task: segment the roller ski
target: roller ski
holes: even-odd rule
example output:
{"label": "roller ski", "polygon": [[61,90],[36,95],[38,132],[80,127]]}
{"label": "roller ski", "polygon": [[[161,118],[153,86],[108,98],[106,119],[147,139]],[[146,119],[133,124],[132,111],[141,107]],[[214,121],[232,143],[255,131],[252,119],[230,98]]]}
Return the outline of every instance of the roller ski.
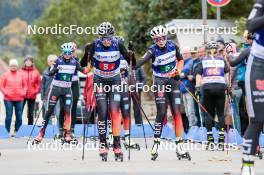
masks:
{"label": "roller ski", "polygon": [[105,162],[107,161],[108,151],[108,149],[106,143],[100,143],[99,152],[99,156],[100,156],[102,161]]}
{"label": "roller ski", "polygon": [[124,139],[124,143],[123,143],[126,150],[129,148],[134,149],[140,150],[140,148],[139,144],[138,144],[133,140],[130,138],[130,143],[129,140],[129,135],[125,135]]}
{"label": "roller ski", "polygon": [[78,144],[78,140],[76,138],[72,139],[70,131],[65,131],[64,136],[61,141],[62,143],[62,145],[66,143],[76,145]]}
{"label": "roller ski", "polygon": [[154,142],[151,152],[151,160],[155,161],[157,159],[158,155],[159,148],[160,144],[160,139],[155,139]]}
{"label": "roller ski", "polygon": [[[222,129],[224,128],[220,129],[219,134],[218,145],[217,150],[220,151],[224,151],[225,149],[225,140],[224,129]],[[227,144],[227,148],[228,150],[228,146]]]}
{"label": "roller ski", "polygon": [[114,151],[115,161],[121,160],[119,161],[123,162],[123,153],[121,147],[120,140],[120,136],[114,136],[113,153]]}
{"label": "roller ski", "polygon": [[215,150],[215,146],[213,134],[212,132],[207,132],[207,137],[206,150],[209,151],[214,151]]}
{"label": "roller ski", "polygon": [[191,161],[191,157],[189,153],[189,152],[184,151],[182,147],[183,142],[184,141],[180,140],[175,142],[176,144],[176,153],[178,160],[185,159],[189,160],[190,161]]}
{"label": "roller ski", "polygon": [[113,148],[114,155],[115,157],[115,161],[121,160],[119,161],[123,162],[123,153],[120,147],[118,148]]}
{"label": "roller ski", "polygon": [[60,128],[59,131],[59,133],[54,136],[54,140],[61,140],[63,137],[64,133],[62,128]]}
{"label": "roller ski", "polygon": [[42,128],[40,131],[40,132],[37,137],[36,137],[32,143],[32,145],[36,144],[40,144],[44,137],[45,133],[45,128]]}
{"label": "roller ski", "polygon": [[[243,158],[242,163],[241,174],[239,175],[255,175],[254,170],[254,164],[253,157],[251,156],[246,156],[249,158],[244,159],[246,158]],[[250,158],[251,157],[253,158]]]}

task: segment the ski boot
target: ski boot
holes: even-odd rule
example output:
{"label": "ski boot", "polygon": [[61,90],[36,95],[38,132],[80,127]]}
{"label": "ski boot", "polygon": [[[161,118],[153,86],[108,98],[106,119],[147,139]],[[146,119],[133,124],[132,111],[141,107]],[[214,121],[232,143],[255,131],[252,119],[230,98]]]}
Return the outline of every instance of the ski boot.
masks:
{"label": "ski boot", "polygon": [[176,144],[176,154],[178,158],[178,160],[185,159],[189,159],[187,160],[191,161],[191,157],[189,153],[189,152],[184,151],[183,147],[182,149],[183,141],[181,139],[175,142]]}
{"label": "ski boot", "polygon": [[159,138],[155,138],[154,141],[154,142],[151,152],[151,160],[155,161],[157,159],[158,155],[159,147],[160,143],[160,139]]}
{"label": "ski boot", "polygon": [[41,128],[40,132],[37,137],[36,137],[32,143],[32,145],[41,143],[42,140],[45,134],[45,128]]}
{"label": "ski boot", "polygon": [[214,141],[213,132],[207,132],[207,139],[206,150],[213,151],[214,151],[215,147]]}
{"label": "ski boot", "polygon": [[[219,131],[218,145],[217,149],[218,147],[218,151],[224,151],[225,149],[225,137],[224,128],[221,128]],[[229,149],[228,146],[227,144],[227,149]]]}
{"label": "ski boot", "polygon": [[66,130],[64,134],[64,137],[62,139],[62,144],[66,143],[70,144],[74,144],[77,145],[78,144],[78,140],[77,139],[73,140],[72,141],[71,135],[69,130]]}
{"label": "ski boot", "polygon": [[129,134],[127,134],[126,136],[125,134],[124,141],[124,146],[127,151],[128,148],[140,150],[140,148],[139,144],[138,144],[133,140],[130,138],[130,145],[129,142]]}
{"label": "ski boot", "polygon": [[248,157],[244,157],[242,160],[242,162],[241,175],[255,175],[253,170],[254,166],[254,161],[252,156],[246,156]]}
{"label": "ski boot", "polygon": [[120,140],[120,136],[114,136],[113,153],[114,152],[115,157],[115,161],[121,160],[119,161],[123,162],[123,153],[121,147]]}
{"label": "ski boot", "polygon": [[108,152],[108,148],[106,142],[101,142],[99,146],[99,156],[101,157],[102,161],[106,162],[107,160]]}
{"label": "ski boot", "polygon": [[64,134],[63,132],[63,128],[59,128],[59,133],[54,136],[54,140],[62,139]]}
{"label": "ski boot", "polygon": [[108,139],[108,145],[109,147],[113,147],[113,143],[114,141],[112,132],[109,132]]}
{"label": "ski boot", "polygon": [[256,151],[256,155],[261,161],[263,158],[263,154],[260,150],[260,145],[258,145]]}

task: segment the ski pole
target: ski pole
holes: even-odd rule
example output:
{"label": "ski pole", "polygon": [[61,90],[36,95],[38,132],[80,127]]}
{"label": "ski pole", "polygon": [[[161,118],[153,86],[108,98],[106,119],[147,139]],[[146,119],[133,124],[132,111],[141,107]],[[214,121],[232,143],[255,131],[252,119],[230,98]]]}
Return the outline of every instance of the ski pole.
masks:
{"label": "ski pole", "polygon": [[[128,147],[129,151],[128,156],[128,160],[130,160],[131,148],[130,150],[131,136],[131,92],[129,92],[129,145]],[[129,52],[130,63],[129,67],[130,71],[129,75],[129,79],[132,78],[132,74],[131,76],[132,70],[132,51],[130,47]],[[130,40],[129,45],[132,45],[132,41],[131,42]]]}
{"label": "ski pole", "polygon": [[33,127],[31,131],[28,139],[26,143],[28,144],[28,142],[29,142],[31,138],[36,125],[38,120],[40,116],[41,111],[42,112],[44,105],[44,101],[43,103],[40,110],[39,111],[37,115],[37,117],[34,123]]}
{"label": "ski pole", "polygon": [[193,92],[190,92],[190,91],[184,84],[181,80],[177,81],[182,85],[191,96],[198,104],[203,110],[203,111],[207,113],[207,114],[211,120],[217,123],[220,123],[214,120],[214,119],[207,110],[199,101],[199,99],[198,101],[196,97],[193,97],[195,96],[191,93]]}

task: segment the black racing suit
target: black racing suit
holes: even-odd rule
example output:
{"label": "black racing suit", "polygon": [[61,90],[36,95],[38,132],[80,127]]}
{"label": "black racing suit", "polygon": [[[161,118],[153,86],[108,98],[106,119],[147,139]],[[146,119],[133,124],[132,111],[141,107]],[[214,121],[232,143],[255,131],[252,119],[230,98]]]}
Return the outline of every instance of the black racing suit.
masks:
{"label": "black racing suit", "polygon": [[[71,132],[74,133],[74,129],[76,120],[77,106],[80,94],[79,79],[78,75],[78,71],[76,70],[72,78],[72,83],[71,87],[73,102],[72,100],[71,117]],[[63,126],[64,118],[64,112],[62,109],[60,112],[59,122],[60,130]],[[75,58],[77,62],[79,59],[78,57],[74,57],[74,60]]]}
{"label": "black racing suit", "polygon": [[[128,52],[122,43],[118,42],[119,41],[113,38],[111,40],[111,44],[109,47],[105,47],[102,43],[102,40],[100,39],[95,40],[88,48],[87,46],[84,56],[80,62],[82,66],[86,66],[89,61],[94,68],[95,66],[94,79],[93,81],[94,85],[94,89],[96,98],[96,102],[98,111],[98,130],[101,147],[106,145],[107,119],[108,114],[110,114],[112,122],[112,128],[114,139],[114,148],[120,148],[120,132],[121,126],[120,107],[121,95],[117,87],[112,85],[121,85],[120,73],[119,69],[121,54],[127,62],[130,63],[130,57]],[[136,62],[135,57],[133,52],[132,57],[132,65],[135,66]],[[110,87],[110,90],[108,90],[103,87]]]}
{"label": "black racing suit", "polygon": [[249,16],[247,26],[249,33],[255,33],[256,36],[251,49],[251,53],[247,65],[246,76],[245,80],[247,100],[247,106],[248,114],[250,119],[250,123],[248,127],[244,136],[243,154],[248,155],[256,155],[256,150],[259,140],[260,133],[263,128],[264,120],[264,109],[263,111],[264,103],[264,70],[263,72],[264,64],[264,0],[257,0]]}
{"label": "black racing suit", "polygon": [[[170,105],[174,123],[176,138],[182,138],[183,129],[182,116],[181,118],[180,107],[181,103],[180,92],[177,81],[169,76],[171,75],[168,74],[176,70],[176,66],[178,61],[184,61],[178,47],[171,41],[168,40],[166,46],[163,48],[158,48],[158,46],[154,44],[150,48],[143,57],[141,61],[137,64],[136,68],[138,68],[147,62],[152,60],[153,74],[157,73],[159,74],[153,75],[153,87],[157,111],[155,122],[154,138],[160,138],[161,136],[164,118],[167,113],[167,105]],[[172,61],[168,64],[167,59],[168,60]],[[157,63],[158,67],[153,66]],[[165,59],[161,58],[165,56]],[[167,63],[163,64],[166,61]]]}
{"label": "black racing suit", "polygon": [[50,76],[56,75],[55,76],[51,84],[51,87],[48,96],[47,100],[48,102],[48,107],[45,112],[43,124],[42,128],[45,130],[48,124],[49,119],[53,112],[56,104],[59,99],[61,99],[62,104],[61,104],[64,111],[65,117],[64,127],[65,131],[69,131],[71,126],[71,118],[72,96],[71,86],[72,82],[72,77],[75,71],[77,70],[83,72],[85,71],[85,69],[81,67],[79,63],[73,58],[67,60],[63,57],[59,57],[56,61],[53,68],[49,73],[49,77]]}
{"label": "black racing suit", "polygon": [[204,58],[198,65],[197,70],[197,74],[201,75],[202,77],[201,94],[203,103],[205,108],[207,109],[208,113],[205,114],[205,126],[207,130],[208,138],[208,142],[213,142],[212,132],[212,128],[214,123],[214,118],[217,113],[219,124],[219,142],[224,143],[225,118],[224,113],[226,96],[225,95],[226,87],[227,89],[225,75],[229,72],[229,68],[227,62],[222,57],[212,58],[209,56]]}

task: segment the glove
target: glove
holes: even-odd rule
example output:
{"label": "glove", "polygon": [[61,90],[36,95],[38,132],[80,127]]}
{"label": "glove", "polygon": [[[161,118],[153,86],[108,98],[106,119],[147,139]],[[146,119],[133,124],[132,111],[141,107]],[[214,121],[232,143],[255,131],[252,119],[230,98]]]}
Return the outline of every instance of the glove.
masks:
{"label": "glove", "polygon": [[181,78],[182,77],[178,74],[176,74],[173,78],[177,81],[179,81]]}
{"label": "glove", "polygon": [[201,96],[201,92],[200,87],[196,87],[195,90],[195,95],[200,97]]}
{"label": "glove", "polygon": [[131,40],[128,45],[128,49],[132,51],[134,51],[134,46]]}

